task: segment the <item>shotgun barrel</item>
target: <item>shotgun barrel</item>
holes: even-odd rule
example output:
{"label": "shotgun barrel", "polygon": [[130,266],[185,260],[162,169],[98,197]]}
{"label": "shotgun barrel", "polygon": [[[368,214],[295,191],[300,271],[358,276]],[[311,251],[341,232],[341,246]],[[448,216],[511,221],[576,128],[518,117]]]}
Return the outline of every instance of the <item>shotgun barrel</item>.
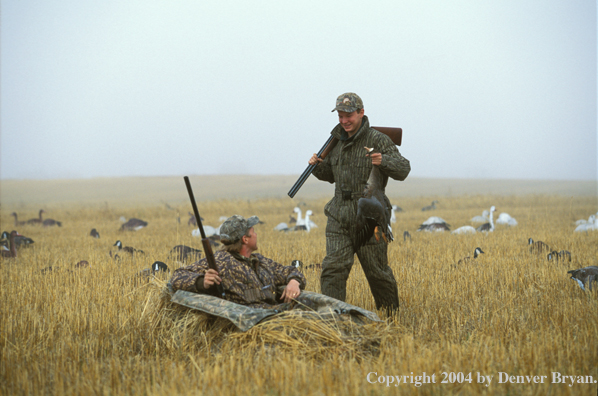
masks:
{"label": "shotgun barrel", "polygon": [[[400,146],[402,142],[402,128],[390,127],[371,127],[389,136],[396,145]],[[308,165],[308,166],[293,186],[288,193],[289,197],[293,198],[311,174],[317,165]],[[337,143],[338,139],[331,135],[317,154],[317,157],[323,159],[327,156]]]}
{"label": "shotgun barrel", "polygon": [[[211,247],[210,240],[207,238],[203,227],[194,196],[188,176],[184,176],[184,180],[185,182],[196,219],[198,227],[200,231],[202,239],[202,243],[208,265],[208,267],[216,271],[218,271],[215,260],[214,254]],[[216,284],[217,292],[223,299],[225,296],[224,290],[222,284]]]}

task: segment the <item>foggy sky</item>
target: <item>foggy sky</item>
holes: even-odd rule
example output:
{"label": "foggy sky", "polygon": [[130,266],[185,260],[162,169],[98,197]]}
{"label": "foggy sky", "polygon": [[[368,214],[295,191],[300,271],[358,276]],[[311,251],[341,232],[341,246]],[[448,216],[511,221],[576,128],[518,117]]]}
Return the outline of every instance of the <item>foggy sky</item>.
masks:
{"label": "foggy sky", "polygon": [[404,133],[401,153],[412,162],[412,177],[549,179],[597,179],[597,41],[595,1],[379,1],[252,1],[104,1],[100,2],[7,0],[1,3],[0,44],[0,178],[71,178],[200,174],[300,174],[312,153],[318,151],[339,119],[331,111],[342,92],[357,92],[364,101],[365,111],[373,125],[403,127]]}

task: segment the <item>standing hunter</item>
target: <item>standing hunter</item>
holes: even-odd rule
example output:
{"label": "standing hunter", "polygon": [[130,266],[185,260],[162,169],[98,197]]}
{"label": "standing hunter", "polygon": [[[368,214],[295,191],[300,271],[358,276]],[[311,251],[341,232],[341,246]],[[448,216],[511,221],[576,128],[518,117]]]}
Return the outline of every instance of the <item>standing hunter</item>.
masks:
{"label": "standing hunter", "polygon": [[[361,196],[373,166],[378,166],[383,176],[382,186],[386,188],[388,177],[403,181],[411,170],[409,161],[401,156],[396,146],[388,136],[371,128],[360,97],[354,93],[346,93],[339,96],[336,101],[336,106],[332,111],[338,111],[339,123],[330,133],[340,141],[323,161],[315,153],[309,160],[309,165],[317,165],[312,174],[319,179],[335,184],[335,195],[326,205],[324,211],[328,219],[326,230],[326,256],[322,262],[321,289],[323,294],[344,301],[346,297],[346,282],[357,254],[369,284],[378,309],[384,308],[389,312],[397,310],[399,306],[397,285],[392,271],[388,264],[387,243],[381,238],[378,242],[374,236],[362,247],[354,249],[356,218],[358,201]],[[369,155],[365,154],[364,146],[374,148],[377,152]],[[389,199],[384,195],[387,211],[390,216],[391,206]]]}

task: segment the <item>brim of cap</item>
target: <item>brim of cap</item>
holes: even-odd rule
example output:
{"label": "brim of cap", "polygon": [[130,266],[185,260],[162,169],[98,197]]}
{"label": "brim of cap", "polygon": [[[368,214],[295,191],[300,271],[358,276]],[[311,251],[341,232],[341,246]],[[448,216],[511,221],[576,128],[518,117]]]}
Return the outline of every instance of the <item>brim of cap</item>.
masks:
{"label": "brim of cap", "polygon": [[343,106],[337,106],[330,112],[341,111],[351,113],[358,110],[359,109],[355,107]]}
{"label": "brim of cap", "polygon": [[253,216],[247,219],[247,224],[248,228],[250,228],[254,226],[259,223],[259,219],[257,216]]}

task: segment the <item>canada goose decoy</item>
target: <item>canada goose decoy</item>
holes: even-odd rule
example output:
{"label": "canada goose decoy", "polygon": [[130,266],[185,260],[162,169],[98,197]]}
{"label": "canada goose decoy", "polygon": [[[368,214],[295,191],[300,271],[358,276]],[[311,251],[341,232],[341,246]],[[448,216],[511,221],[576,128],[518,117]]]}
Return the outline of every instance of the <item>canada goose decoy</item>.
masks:
{"label": "canada goose decoy", "polygon": [[0,250],[1,256],[1,257],[6,258],[16,258],[17,256],[17,249],[16,245],[15,238],[19,235],[17,231],[12,231],[9,238],[9,250]]}
{"label": "canada goose decoy", "polygon": [[90,233],[90,236],[94,238],[100,238],[100,235],[98,231],[94,228],[93,228]]}
{"label": "canada goose decoy", "polygon": [[494,226],[493,218],[493,214],[496,209],[493,205],[490,209],[489,218],[489,222],[482,225],[476,228],[476,231],[483,232],[493,232],[495,227]]}
{"label": "canada goose decoy", "polygon": [[470,221],[470,222],[475,223],[485,223],[489,221],[489,212],[488,210],[484,210],[481,216],[474,216]]}
{"label": "canada goose decoy", "polygon": [[420,210],[424,211],[427,211],[436,209],[436,204],[439,201],[435,200],[433,201],[432,201],[431,205],[424,207]]}
{"label": "canada goose decoy", "polygon": [[138,272],[135,276],[136,280],[143,280],[147,281],[153,276],[162,273],[170,272],[168,266],[163,262],[159,261],[155,261],[150,268],[145,269]]}
{"label": "canada goose decoy", "polygon": [[463,258],[458,261],[457,265],[467,264],[468,263],[473,260],[475,260],[478,256],[480,254],[484,254],[484,253],[480,247],[477,247],[474,251],[473,259],[469,256]]}
{"label": "canada goose decoy", "polygon": [[534,242],[532,238],[528,238],[528,245],[530,245],[529,249],[531,253],[535,253],[539,254],[545,252],[550,252],[551,250],[549,246],[545,243],[541,241],[536,241]]}
{"label": "canada goose decoy", "polygon": [[117,240],[113,246],[117,246],[117,247],[119,251],[123,251],[132,254],[130,255],[139,254],[144,254],[144,251],[127,246],[123,246],[121,241],[119,240]]}
{"label": "canada goose decoy", "polygon": [[571,279],[575,280],[584,291],[586,290],[586,284],[592,291],[592,282],[598,283],[598,266],[589,266],[581,269],[573,270],[568,271],[568,274],[571,274]]}
{"label": "canada goose decoy", "polygon": [[201,254],[202,250],[197,249],[193,248],[183,245],[178,245],[170,249],[169,256],[174,256],[174,259],[183,262],[188,258],[193,258],[194,260],[198,260],[201,258]]}
{"label": "canada goose decoy", "polygon": [[549,261],[553,260],[553,259],[557,261],[557,264],[560,261],[566,261],[571,262],[571,252],[564,250],[559,251],[561,252],[553,251],[547,255],[547,260]]}
{"label": "canada goose decoy", "polygon": [[15,227],[22,226],[20,225],[24,225],[28,222],[22,221],[18,221],[18,217],[16,212],[11,213],[11,215],[15,218],[14,223],[15,221]]}
{"label": "canada goose decoy", "polygon": [[322,268],[321,263],[313,263],[308,265],[304,268],[307,270],[321,271]]}
{"label": "canada goose decoy", "polygon": [[516,226],[518,223],[515,218],[511,217],[508,213],[501,213],[498,217],[496,224],[507,225],[512,226]]}
{"label": "canada goose decoy", "polygon": [[[390,224],[390,213],[386,210],[386,206],[384,196],[383,176],[378,166],[372,166],[369,177],[364,188],[362,196],[358,201],[356,220],[355,243],[355,248],[359,248],[367,243],[373,235],[378,242],[381,237],[387,243],[394,240]],[[373,148],[364,147],[369,154],[375,152]]]}
{"label": "canada goose decoy", "polygon": [[[18,249],[22,247],[27,247],[31,246],[34,242],[32,239],[25,236],[17,232],[17,235],[16,235],[14,240],[17,248]],[[4,246],[9,247],[9,243],[10,235],[8,232],[4,231],[2,234],[0,243]]]}
{"label": "canada goose decoy", "polygon": [[55,226],[61,227],[62,225],[62,223],[53,219],[44,219],[42,223],[44,227]]}
{"label": "canada goose decoy", "polygon": [[75,268],[85,268],[89,267],[89,262],[85,260],[82,260],[75,264]]}
{"label": "canada goose decoy", "polygon": [[42,219],[42,213],[44,213],[44,210],[42,209],[41,208],[39,212],[39,216],[38,218],[34,218],[27,220],[27,224],[41,224],[43,220]]}
{"label": "canada goose decoy", "polygon": [[147,226],[148,222],[139,219],[133,218],[131,218],[123,224],[122,224],[120,229],[121,231],[125,230],[130,231],[137,231]]}
{"label": "canada goose decoy", "polygon": [[470,226],[463,226],[451,232],[451,234],[474,234],[476,233],[476,229],[474,227]]}
{"label": "canada goose decoy", "polygon": [[292,266],[296,268],[301,271],[303,268],[303,263],[299,260],[292,260],[291,265]]}
{"label": "canada goose decoy", "polygon": [[405,242],[408,238],[410,242],[411,240],[411,233],[410,235],[409,231],[404,231],[403,236]]}

